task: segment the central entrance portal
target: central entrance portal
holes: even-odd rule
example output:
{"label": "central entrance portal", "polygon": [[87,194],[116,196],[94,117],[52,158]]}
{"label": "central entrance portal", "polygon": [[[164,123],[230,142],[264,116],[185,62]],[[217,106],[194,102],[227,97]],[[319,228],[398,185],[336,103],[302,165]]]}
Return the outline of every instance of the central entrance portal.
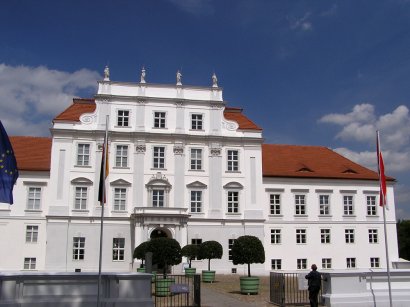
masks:
{"label": "central entrance portal", "polygon": [[151,232],[150,237],[151,239],[163,237],[168,238],[172,238],[172,236],[169,230],[165,228],[161,227],[162,228],[156,228]]}

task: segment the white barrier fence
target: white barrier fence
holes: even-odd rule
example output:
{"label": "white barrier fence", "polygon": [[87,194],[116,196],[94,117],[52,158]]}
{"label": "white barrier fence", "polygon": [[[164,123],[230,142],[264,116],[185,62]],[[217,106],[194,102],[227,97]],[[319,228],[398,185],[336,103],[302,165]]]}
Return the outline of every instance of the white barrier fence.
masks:
{"label": "white barrier fence", "polygon": [[[57,273],[29,272],[25,273],[19,272],[16,273],[0,272],[0,306],[61,307],[77,307],[96,306],[97,300],[98,273]],[[102,306],[111,307],[126,307],[133,306],[150,307],[154,306],[153,300],[151,296],[151,274],[135,273],[102,273],[102,286],[100,292]]]}
{"label": "white barrier fence", "polygon": [[[335,307],[357,306],[364,307],[386,307],[390,306],[389,297],[387,272],[384,270],[379,270],[375,271],[362,271],[322,273],[324,281],[323,284],[323,296],[325,300],[325,305]],[[391,278],[392,299],[394,307],[406,307],[410,306],[410,270],[391,270],[390,274]]]}

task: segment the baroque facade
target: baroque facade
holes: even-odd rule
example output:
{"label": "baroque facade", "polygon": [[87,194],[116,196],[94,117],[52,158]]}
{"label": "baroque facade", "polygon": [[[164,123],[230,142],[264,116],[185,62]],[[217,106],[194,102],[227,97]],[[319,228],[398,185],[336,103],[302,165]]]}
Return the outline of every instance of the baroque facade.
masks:
{"label": "baroque facade", "polygon": [[[234,266],[230,258],[230,249],[236,237],[246,234],[258,236],[265,245],[266,263],[251,266],[254,274],[266,274],[271,270],[307,270],[315,262],[321,270],[386,268],[382,211],[378,204],[378,177],[376,173],[357,164],[324,147],[264,144],[262,129],[245,116],[241,109],[226,106],[214,75],[210,87],[183,86],[180,75],[176,85],[147,84],[143,73],[139,83],[113,82],[106,71],[104,80],[98,82],[98,91],[93,99],[74,99],[72,105],[54,118],[50,138],[30,137],[11,137],[20,173],[14,192],[15,205],[0,204],[1,243],[5,250],[0,256],[0,270],[98,271],[101,206],[97,199],[105,129],[108,122],[109,174],[106,183],[107,189],[103,241],[103,271],[131,271],[139,264],[132,260],[132,252],[137,245],[153,237],[165,236],[177,239],[182,246],[216,239],[225,250],[221,260],[212,260],[211,265],[218,273],[244,272],[244,266]],[[390,209],[387,213],[387,230],[391,262],[398,260],[393,188],[394,179],[388,180],[388,196]],[[199,269],[206,268],[206,261],[196,260],[192,264]],[[182,264],[173,268],[176,273],[182,270]]]}

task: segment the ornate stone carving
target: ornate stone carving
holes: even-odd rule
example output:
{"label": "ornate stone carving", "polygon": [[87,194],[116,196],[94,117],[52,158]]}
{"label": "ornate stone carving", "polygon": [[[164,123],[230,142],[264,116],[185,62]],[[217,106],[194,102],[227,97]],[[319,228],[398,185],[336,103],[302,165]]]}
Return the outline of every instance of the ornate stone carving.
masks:
{"label": "ornate stone carving", "polygon": [[211,109],[213,109],[218,110],[223,109],[224,106],[222,104],[218,103],[211,103]]}
{"label": "ornate stone carving", "polygon": [[211,148],[210,150],[211,156],[221,156],[221,148],[218,148],[214,147],[216,148]]}
{"label": "ornate stone carving", "polygon": [[175,102],[175,106],[178,108],[181,108],[185,105],[184,104],[182,100],[176,100]]}
{"label": "ornate stone carving", "polygon": [[222,127],[229,131],[236,131],[239,127],[239,125],[235,122],[231,121],[223,120],[222,125]]}
{"label": "ornate stone carving", "polygon": [[173,149],[175,155],[182,155],[184,152],[184,146],[182,145],[175,145]]}
{"label": "ornate stone carving", "polygon": [[80,122],[83,124],[87,125],[95,123],[96,119],[96,114],[84,114],[80,116]]}
{"label": "ornate stone carving", "polygon": [[138,146],[137,144],[135,148],[136,152],[136,153],[141,154],[145,154],[146,150],[146,145],[144,144],[138,144]]}

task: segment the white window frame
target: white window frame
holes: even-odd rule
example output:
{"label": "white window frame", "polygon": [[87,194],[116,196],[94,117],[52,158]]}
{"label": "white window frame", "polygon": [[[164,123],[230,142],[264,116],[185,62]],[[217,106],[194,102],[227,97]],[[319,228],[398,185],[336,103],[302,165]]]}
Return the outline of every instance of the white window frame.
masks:
{"label": "white window frame", "polygon": [[202,165],[203,160],[202,156],[203,150],[200,148],[191,148],[190,151],[190,170],[201,170],[203,169]]}
{"label": "white window frame", "polygon": [[113,210],[116,211],[126,211],[127,209],[127,188],[123,187],[115,187],[113,193]]}
{"label": "white window frame", "polygon": [[193,213],[201,213],[203,208],[203,194],[201,190],[191,190],[190,193],[190,212]]}
{"label": "white window frame", "polygon": [[117,110],[117,127],[129,127],[130,119],[130,110],[126,110],[122,109],[121,110]]}
{"label": "white window frame", "polygon": [[24,258],[23,269],[26,270],[36,270],[36,257],[26,257]]}
{"label": "white window frame", "polygon": [[331,229],[329,228],[322,228],[321,230],[320,228],[321,236],[321,243],[324,244],[330,244],[331,242]]}
{"label": "white window frame", "polygon": [[366,195],[366,208],[367,216],[377,216],[377,197],[374,195]]}
{"label": "white window frame", "polygon": [[275,229],[271,229],[271,244],[279,244],[283,243],[281,241],[282,233],[281,229],[277,229],[277,228]]}
{"label": "white window frame", "polygon": [[41,210],[42,196],[42,187],[38,186],[28,186],[27,193],[27,210],[30,210],[37,211]]}
{"label": "white window frame", "polygon": [[203,118],[204,118],[203,114],[199,113],[192,113],[191,116],[191,130],[202,131],[204,130],[203,123],[204,125]]}
{"label": "white window frame", "polygon": [[165,169],[165,163],[166,151],[166,147],[164,146],[153,146],[153,169]]}
{"label": "white window frame", "polygon": [[233,260],[232,252],[232,248],[234,243],[236,239],[228,239],[228,260],[231,261]]}
{"label": "white window frame", "polygon": [[80,166],[81,167],[86,166],[90,166],[91,154],[90,156],[91,148],[91,144],[87,143],[79,143],[78,142],[77,147],[76,166]]}
{"label": "white window frame", "polygon": [[228,190],[227,193],[227,213],[231,214],[240,213],[240,191],[236,190]]}
{"label": "white window frame", "polygon": [[306,198],[306,194],[296,194],[294,195],[295,205],[295,215],[300,216],[305,216],[307,215]]}
{"label": "white window frame", "polygon": [[371,257],[370,260],[370,267],[373,268],[380,268],[380,258],[378,257]]}
{"label": "white window frame", "polygon": [[354,257],[350,257],[346,258],[346,268],[351,269],[352,269],[356,268],[357,264],[356,262],[356,258]]}
{"label": "white window frame", "polygon": [[271,269],[274,270],[282,270],[282,259],[271,259]]}
{"label": "white window frame", "polygon": [[230,172],[239,172],[239,150],[233,149],[228,149],[227,152],[227,171]]}
{"label": "white window frame", "polygon": [[117,145],[116,146],[115,167],[120,168],[128,168],[128,156],[129,145],[119,144]]}
{"label": "white window frame", "polygon": [[355,212],[354,203],[354,196],[352,195],[343,195],[343,215],[348,216],[354,216]]}
{"label": "white window frame", "polygon": [[77,236],[75,237],[73,237],[73,251],[72,249],[73,255],[73,260],[84,260],[85,258],[85,237]]}
{"label": "white window frame", "polygon": [[279,193],[271,193],[269,194],[270,208],[270,215],[281,215],[281,194]]}
{"label": "white window frame", "polygon": [[113,238],[113,248],[112,261],[115,262],[125,261],[125,238]]}
{"label": "white window frame", "polygon": [[305,258],[298,258],[297,261],[297,269],[300,270],[306,270],[307,268],[307,259]]}
{"label": "white window frame", "polygon": [[87,210],[88,206],[87,204],[88,202],[88,187],[84,186],[75,186],[74,189],[74,210]]}
{"label": "white window frame", "polygon": [[320,194],[319,197],[319,215],[324,216],[329,216],[330,214],[330,195],[326,194]]}
{"label": "white window frame", "polygon": [[373,229],[368,229],[368,238],[369,238],[368,242],[372,244],[376,244],[379,243],[378,230],[378,229],[371,228]]}
{"label": "white window frame", "polygon": [[349,229],[345,229],[345,243],[348,244],[354,244],[355,242],[355,230],[350,228]]}
{"label": "white window frame", "polygon": [[152,207],[162,208],[165,207],[166,197],[166,193],[165,189],[161,188],[153,188],[152,191],[152,196],[151,203]]}
{"label": "white window frame", "polygon": [[322,258],[322,269],[332,269],[332,258]]}
{"label": "white window frame", "polygon": [[153,118],[153,127],[157,129],[166,129],[166,121],[167,113],[164,111],[154,111]]}
{"label": "white window frame", "polygon": [[297,228],[299,229],[296,229],[296,244],[307,244],[307,233],[306,229],[301,228]]}
{"label": "white window frame", "polygon": [[26,225],[26,243],[37,243],[38,241],[39,226],[37,225]]}

